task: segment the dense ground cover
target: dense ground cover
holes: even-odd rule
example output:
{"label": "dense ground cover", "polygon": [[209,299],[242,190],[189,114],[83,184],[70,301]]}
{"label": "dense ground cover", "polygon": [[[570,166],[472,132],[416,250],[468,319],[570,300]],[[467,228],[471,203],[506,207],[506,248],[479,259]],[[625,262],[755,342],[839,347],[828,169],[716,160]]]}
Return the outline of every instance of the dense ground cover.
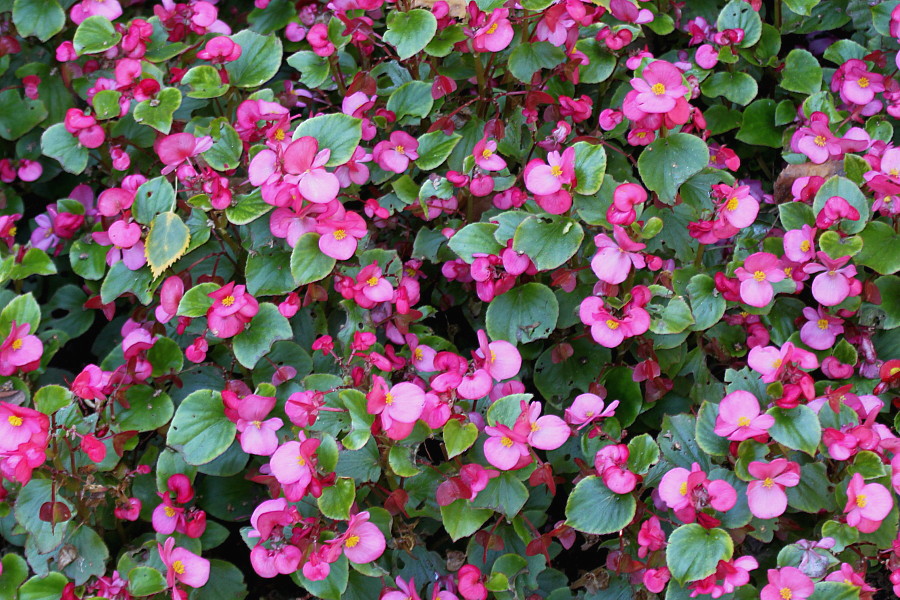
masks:
{"label": "dense ground cover", "polygon": [[900,104],[900,3],[857,0],[525,1],[335,0],[331,3],[279,0],[236,1],[0,0],[0,600],[298,598],[412,600],[706,598],[782,600],[878,598],[900,593],[898,389],[900,385],[900,149],[893,145]]}

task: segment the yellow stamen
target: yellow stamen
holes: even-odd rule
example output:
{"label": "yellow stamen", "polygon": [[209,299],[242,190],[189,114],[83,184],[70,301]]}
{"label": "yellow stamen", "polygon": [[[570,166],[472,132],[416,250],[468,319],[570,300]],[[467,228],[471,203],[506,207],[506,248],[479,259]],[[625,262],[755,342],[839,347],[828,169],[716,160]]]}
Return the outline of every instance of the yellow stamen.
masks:
{"label": "yellow stamen", "polygon": [[558,165],[553,165],[551,168],[551,174],[555,177],[559,178],[562,174],[562,168]]}
{"label": "yellow stamen", "polygon": [[828,328],[828,321],[825,319],[819,319],[817,322],[817,326],[820,330],[824,330]]}
{"label": "yellow stamen", "polygon": [[174,516],[176,513],[175,509],[169,506],[165,506],[164,509],[165,516],[170,518]]}
{"label": "yellow stamen", "polygon": [[495,33],[498,28],[498,23],[493,23],[486,32],[487,36]]}
{"label": "yellow stamen", "polygon": [[333,235],[336,240],[340,241],[346,238],[347,237],[347,233],[346,231],[342,229],[337,229],[339,230],[334,231]]}
{"label": "yellow stamen", "polygon": [[753,279],[758,282],[763,282],[766,278],[766,274],[762,271],[755,271],[753,275]]}
{"label": "yellow stamen", "polygon": [[394,398],[393,400],[393,395],[390,393],[386,393],[385,398],[385,404],[389,406],[393,404]]}
{"label": "yellow stamen", "polygon": [[395,151],[401,155],[405,153],[405,149],[403,145],[398,145],[395,147]]}
{"label": "yellow stamen", "polygon": [[16,427],[20,427],[23,423],[23,419],[16,415],[10,415],[7,420],[11,426]]}
{"label": "yellow stamen", "polygon": [[687,482],[683,482],[680,487],[680,493],[683,497],[687,495]]}
{"label": "yellow stamen", "polygon": [[737,422],[738,426],[742,427],[746,427],[750,425],[751,423],[751,419],[745,416],[743,416],[739,418]]}
{"label": "yellow stamen", "polygon": [[774,361],[773,360],[772,366],[775,368],[779,368],[783,363],[782,359],[779,358]]}
{"label": "yellow stamen", "polygon": [[175,573],[179,575],[183,574],[186,570],[184,565],[182,561],[176,561],[172,563],[172,568]]}
{"label": "yellow stamen", "polygon": [[821,135],[817,135],[813,140],[816,146],[823,147],[825,146],[827,142],[827,138],[825,136]]}
{"label": "yellow stamen", "polygon": [[223,306],[228,307],[229,307],[234,304],[235,300],[235,296],[230,295],[223,298],[221,302]]}
{"label": "yellow stamen", "polygon": [[608,319],[606,322],[607,327],[612,330],[616,330],[618,329],[620,325],[618,322],[611,319]]}
{"label": "yellow stamen", "polygon": [[729,199],[726,205],[726,209],[730,211],[733,211],[737,209],[739,205],[739,200],[735,197],[731,197],[733,198]]}
{"label": "yellow stamen", "polygon": [[771,488],[774,484],[774,482],[772,478],[768,477],[766,477],[763,482],[763,487],[767,488]]}
{"label": "yellow stamen", "polygon": [[11,345],[11,346],[13,350],[19,350],[23,346],[23,342],[22,339],[15,339]]}
{"label": "yellow stamen", "polygon": [[856,503],[857,507],[861,508],[865,508],[867,505],[867,499],[866,495],[862,494],[859,494],[856,499]]}
{"label": "yellow stamen", "polygon": [[379,282],[379,278],[373,276],[366,280],[367,285],[371,287],[377,286]]}
{"label": "yellow stamen", "polygon": [[278,141],[283,141],[285,138],[285,132],[280,128],[276,130],[274,134],[274,138]]}
{"label": "yellow stamen", "polygon": [[651,87],[651,91],[657,96],[665,94],[666,90],[665,85],[661,83],[656,83]]}
{"label": "yellow stamen", "polygon": [[860,77],[857,81],[858,86],[863,89],[867,88],[870,84],[869,78],[865,77]]}
{"label": "yellow stamen", "polygon": [[512,447],[513,443],[514,443],[512,439],[506,436],[502,437],[500,442],[503,447],[508,448]]}
{"label": "yellow stamen", "polygon": [[482,157],[485,158],[490,158],[493,154],[493,153],[490,149],[486,148],[482,151]]}
{"label": "yellow stamen", "polygon": [[811,246],[810,242],[807,240],[803,240],[800,245],[800,249],[804,252],[806,252],[810,250]]}
{"label": "yellow stamen", "polygon": [[352,548],[359,544],[360,540],[359,536],[353,535],[348,537],[345,541],[345,547]]}
{"label": "yellow stamen", "polygon": [[780,597],[784,600],[791,600],[793,596],[792,590],[787,587],[783,587],[785,588],[781,588],[780,593],[779,591]]}

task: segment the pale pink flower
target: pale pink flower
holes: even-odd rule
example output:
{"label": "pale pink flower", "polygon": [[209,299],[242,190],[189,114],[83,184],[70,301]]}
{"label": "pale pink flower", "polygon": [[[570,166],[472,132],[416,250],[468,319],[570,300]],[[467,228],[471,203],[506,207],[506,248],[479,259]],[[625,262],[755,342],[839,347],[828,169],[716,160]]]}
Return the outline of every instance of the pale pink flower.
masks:
{"label": "pale pink flower", "polygon": [[789,260],[799,263],[805,263],[811,260],[815,255],[815,237],[817,229],[804,224],[800,229],[790,230],[784,233],[784,247],[785,255]]}
{"label": "pale pink flower", "polygon": [[740,281],[740,296],[742,301],[751,306],[758,307],[766,307],[772,300],[774,293],[771,283],[782,281],[785,277],[780,261],[775,255],[764,252],[758,252],[748,256],[743,265],[735,270],[735,274]]}
{"label": "pale pink flower", "polygon": [[546,164],[539,159],[532,159],[526,166],[524,172],[524,179],[527,189],[534,194],[545,196],[557,193],[561,190],[563,185],[569,185],[574,181],[575,173],[574,169],[575,159],[575,152],[574,147],[569,147],[561,154],[555,150],[548,153]]}
{"label": "pale pink flower", "polygon": [[798,486],[800,479],[800,468],[798,464],[783,458],[778,458],[769,463],[753,461],[748,465],[748,471],[755,479],[749,482],[747,494],[749,507],[753,515],[761,519],[768,519],[777,517],[784,513],[787,507],[787,497],[784,488]]}
{"label": "pale pink flower", "polygon": [[383,170],[402,173],[408,168],[410,161],[419,158],[417,151],[419,143],[414,137],[403,131],[393,131],[389,139],[378,143],[373,150],[373,158]]}
{"label": "pale pink flower", "polygon": [[774,417],[767,414],[761,414],[759,402],[755,396],[749,392],[742,390],[737,390],[725,396],[719,405],[719,413],[717,417],[714,432],[721,437],[725,437],[732,441],[743,441],[765,433],[775,422]]}
{"label": "pale pink flower", "polygon": [[828,314],[823,308],[814,309],[806,306],[801,313],[807,320],[800,329],[800,338],[803,343],[816,350],[826,350],[833,347],[837,336],[844,332],[843,324],[844,320],[836,316]]}
{"label": "pale pink flower", "polygon": [[797,568],[793,567],[784,567],[780,569],[768,569],[768,583],[761,591],[761,600],[805,600],[814,593],[814,584],[810,578]]}
{"label": "pale pink flower", "polygon": [[572,425],[577,425],[577,431],[599,419],[613,416],[615,410],[619,404],[619,400],[614,400],[606,407],[602,398],[595,394],[589,393],[585,393],[577,396],[570,407],[565,409],[565,420]]}
{"label": "pale pink flower", "polygon": [[175,538],[169,537],[163,545],[158,544],[158,550],[162,561],[167,568],[166,578],[168,587],[174,588],[176,581],[196,589],[203,586],[208,582],[210,571],[210,562],[184,548],[175,548]]}
{"label": "pale pink flower", "polygon": [[480,168],[486,171],[499,171],[507,167],[506,161],[497,154],[497,141],[492,139],[482,138],[476,144],[473,150],[473,155],[475,159],[475,164]]}
{"label": "pale pink flower", "polygon": [[666,113],[674,109],[678,98],[684,98],[688,91],[687,87],[683,85],[683,77],[681,71],[670,63],[660,60],[656,60],[643,69],[642,77],[636,77],[631,80],[631,86],[637,93],[635,100],[638,108],[645,113],[656,114]]}
{"label": "pale pink flower", "polygon": [[637,269],[644,268],[646,259],[638,252],[646,248],[645,244],[631,240],[624,228],[618,225],[613,225],[613,232],[614,241],[605,234],[598,234],[594,240],[598,250],[591,262],[592,270],[601,281],[612,284],[617,284],[625,281],[633,266]]}
{"label": "pale pink flower", "polygon": [[854,473],[848,486],[847,493],[847,502],[844,508],[848,525],[855,527],[862,533],[872,533],[878,529],[893,507],[893,498],[890,491],[879,483],[871,483],[867,484],[860,473]]}

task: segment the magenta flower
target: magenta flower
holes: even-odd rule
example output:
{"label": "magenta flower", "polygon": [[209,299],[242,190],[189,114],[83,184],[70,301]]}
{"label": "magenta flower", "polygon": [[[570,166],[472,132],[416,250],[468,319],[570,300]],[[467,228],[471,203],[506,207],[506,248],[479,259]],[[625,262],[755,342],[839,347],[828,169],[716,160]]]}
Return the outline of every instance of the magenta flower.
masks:
{"label": "magenta flower", "polygon": [[832,91],[839,91],[842,100],[849,103],[865,106],[874,100],[877,93],[883,92],[885,88],[882,75],[869,71],[865,62],[858,59],[849,59],[841,65],[832,78],[831,85]]}
{"label": "magenta flower", "polygon": [[851,257],[847,256],[837,259],[832,259],[825,253],[820,251],[816,254],[821,264],[812,263],[805,266],[804,271],[809,274],[820,273],[813,281],[811,288],[814,298],[821,304],[825,306],[834,306],[840,304],[852,293],[859,294],[860,286],[858,281],[854,279],[857,273],[855,265],[847,265]]}
{"label": "magenta flower", "polygon": [[419,144],[415,138],[402,131],[393,131],[389,139],[378,143],[373,150],[373,158],[383,170],[402,173],[408,168],[410,161],[418,158],[417,148]]}
{"label": "magenta flower", "polygon": [[399,590],[390,590],[382,594],[379,600],[421,600],[421,599],[416,590],[414,578],[410,578],[408,582],[401,577],[399,575],[395,580],[396,585],[398,586]]}
{"label": "magenta flower", "polygon": [[474,32],[472,43],[473,49],[477,52],[499,52],[508,47],[514,36],[514,31],[512,26],[507,17],[509,16],[509,9],[503,8],[494,9],[487,21]]}
{"label": "magenta flower", "polygon": [[784,567],[780,569],[768,569],[768,583],[761,591],[761,600],[806,600],[814,591],[814,584],[810,578],[797,568],[793,567]]}
{"label": "magenta flower", "polygon": [[351,563],[362,564],[371,562],[379,558],[383,553],[386,547],[386,540],[380,529],[372,523],[368,522],[369,516],[368,510],[351,516],[349,521],[347,530],[340,536],[329,542],[343,549],[343,553]]}
{"label": "magenta flower", "polygon": [[198,138],[189,133],[176,133],[163,138],[156,144],[156,150],[162,162],[167,166],[160,172],[164,175],[173,171],[181,165],[189,162],[189,159],[208,150],[212,147],[213,141],[209,135]]}
{"label": "magenta flower", "polygon": [[12,320],[10,332],[0,347],[0,375],[9,376],[19,370],[23,372],[29,372],[38,368],[44,348],[40,339],[34,335],[29,335],[31,325],[27,323],[18,325]]}
{"label": "magenta flower", "polygon": [[766,307],[772,300],[774,293],[771,283],[782,281],[786,276],[781,267],[781,263],[775,255],[764,252],[757,252],[747,257],[743,266],[736,269],[735,274],[740,281],[740,296],[742,301],[751,306],[758,307]]}
{"label": "magenta flower", "polygon": [[571,430],[562,418],[555,415],[548,415],[540,416],[542,406],[540,402],[532,402],[520,418],[527,417],[529,428],[527,439],[528,443],[533,447],[545,450],[553,450],[562,446],[571,435]]}
{"label": "magenta flower", "polygon": [[800,480],[800,468],[798,464],[783,458],[778,458],[769,463],[753,461],[748,465],[748,471],[755,479],[748,484],[748,505],[753,515],[761,519],[768,519],[777,517],[784,513],[787,507],[787,496],[785,492],[785,487],[794,487],[798,485]]}
{"label": "magenta flower", "polygon": [[485,432],[489,437],[484,443],[484,454],[489,463],[498,469],[504,471],[514,469],[521,463],[526,463],[531,461],[527,442],[529,430],[527,422],[518,421],[513,429],[499,423],[494,426],[485,426]]}
{"label": "magenta flower", "polygon": [[380,415],[383,428],[390,429],[395,421],[404,424],[414,424],[421,416],[425,403],[425,392],[418,386],[410,382],[402,382],[394,385],[389,390],[385,390],[386,384],[377,381],[367,396],[367,411],[374,415]]}
{"label": "magenta flower", "polygon": [[278,447],[277,431],[283,426],[283,421],[279,418],[264,419],[274,407],[276,402],[275,397],[259,396],[255,394],[251,394],[244,397],[238,406],[238,418],[236,424],[237,430],[241,433],[240,438],[241,446],[245,453],[266,456],[270,456]]}
{"label": "magenta flower", "polygon": [[368,232],[367,224],[356,212],[344,212],[342,216],[338,214],[316,220],[316,232],[321,234],[318,244],[321,251],[326,255],[339,260],[347,260],[355,253],[358,247],[358,243]]}
{"label": "magenta flower", "polygon": [[709,480],[698,464],[693,462],[691,471],[680,467],[673,468],[664,475],[659,484],[658,491],[660,499],[675,512],[676,516],[685,523],[692,523],[697,520],[699,511],[709,507],[722,512],[729,510],[734,506],[737,500],[737,491],[725,480]]}
{"label": "magenta flower", "polygon": [[245,286],[230,282],[218,290],[212,292],[207,296],[215,300],[206,313],[211,333],[216,336],[224,339],[239,334],[259,311],[259,305],[256,299],[247,292]]}
{"label": "magenta flower", "polygon": [[301,434],[301,441],[289,441],[279,447],[271,456],[269,465],[273,476],[283,485],[293,485],[298,488],[305,488],[312,480],[314,465],[314,455],[320,443],[318,439],[304,439]]}
{"label": "magenta flower", "polygon": [[14,452],[21,446],[28,443],[34,439],[46,441],[46,436],[49,426],[49,418],[36,410],[11,404],[4,402],[0,402],[0,453]]}
{"label": "magenta flower", "polygon": [[648,520],[643,522],[638,533],[637,539],[639,547],[638,554],[638,558],[644,558],[651,552],[663,549],[666,545],[666,536],[661,526],[660,520],[657,516],[651,515]]}
{"label": "magenta flower", "polygon": [[751,195],[749,186],[738,186],[733,188],[722,184],[714,187],[718,195],[723,198],[718,208],[718,214],[733,227],[740,229],[753,225],[759,211],[759,202]]}
{"label": "magenta flower", "polygon": [[565,409],[565,421],[572,425],[577,425],[577,430],[580,430],[589,424],[601,418],[605,418],[613,416],[615,410],[619,404],[619,400],[614,400],[607,406],[604,405],[604,401],[600,396],[590,393],[585,393],[577,396],[570,407]]}
{"label": "magenta flower", "polygon": [[296,185],[303,197],[311,202],[321,204],[330,202],[336,198],[340,189],[339,179],[332,173],[325,170],[325,165],[330,157],[330,149],[318,150],[318,140],[310,136],[303,136],[292,142],[284,150],[283,162],[284,170],[289,175],[285,177],[285,181]]}
{"label": "magenta flower", "polygon": [[117,0],[83,0],[71,7],[70,16],[74,24],[81,24],[87,17],[98,15],[112,21],[122,15],[122,10],[121,6]]}
{"label": "magenta flower", "polygon": [[605,234],[599,234],[593,239],[598,250],[591,262],[592,270],[601,281],[612,284],[617,284],[625,281],[633,266],[637,269],[644,268],[646,259],[638,252],[646,248],[645,244],[631,240],[624,228],[618,225],[613,225],[613,231],[614,241]]}
{"label": "magenta flower", "polygon": [[480,367],[490,375],[497,382],[515,377],[519,372],[522,362],[520,352],[510,343],[501,339],[490,343],[484,330],[478,330],[477,335],[479,343],[479,348],[475,353],[476,357],[482,361]]}
{"label": "magenta flower", "polygon": [[506,161],[496,153],[497,149],[497,141],[492,139],[483,138],[476,143],[473,152],[476,165],[480,168],[486,171],[499,171],[507,167]]}
{"label": "magenta flower", "polygon": [[823,112],[814,112],[810,117],[807,126],[798,128],[791,139],[791,146],[793,150],[804,154],[814,163],[821,164],[827,161],[842,158],[845,152],[855,152],[864,150],[868,147],[870,139],[865,130],[857,127],[849,129],[843,138],[836,137],[829,128],[829,117]]}
{"label": "magenta flower", "polygon": [[725,437],[732,441],[743,441],[765,433],[774,423],[774,417],[767,414],[761,414],[759,402],[755,396],[749,392],[741,390],[737,390],[725,396],[719,405],[719,413],[717,417],[714,432],[721,437]]}
{"label": "magenta flower", "polygon": [[751,349],[748,355],[748,365],[755,371],[761,374],[761,380],[765,383],[771,383],[779,379],[781,375],[792,363],[797,363],[802,369],[816,369],[819,365],[817,357],[812,353],[797,347],[793,343],[787,342],[780,349],[773,346],[757,346]]}
{"label": "magenta flower", "polygon": [[303,558],[302,552],[295,546],[286,544],[275,548],[267,548],[262,545],[255,546],[250,553],[250,562],[256,573],[265,578],[272,578],[280,574],[288,575],[297,571]]}
{"label": "magenta flower", "polygon": [[174,275],[167,278],[162,284],[160,294],[160,304],[156,307],[155,312],[156,319],[161,323],[166,323],[172,319],[176,315],[179,304],[184,294],[185,289],[184,282],[180,277]]}
{"label": "magenta flower", "polygon": [[802,312],[807,321],[800,329],[800,338],[803,343],[816,350],[827,350],[833,346],[837,335],[844,333],[843,319],[825,312],[823,308],[814,309],[810,307],[805,307]]}
{"label": "magenta flower", "polygon": [[556,151],[549,152],[547,156],[547,165],[539,159],[532,159],[526,166],[524,172],[525,187],[533,194],[544,196],[554,194],[560,191],[563,185],[568,185],[574,183],[575,173],[574,169],[575,159],[575,152],[574,147],[569,147],[561,154]]}
{"label": "magenta flower", "polygon": [[801,229],[786,231],[784,237],[784,247],[785,255],[789,260],[799,263],[805,263],[811,260],[815,255],[815,237],[817,229],[804,224]]}
{"label": "magenta flower", "polygon": [[848,486],[847,493],[847,502],[844,509],[848,525],[856,528],[863,533],[872,533],[878,529],[893,507],[893,498],[889,490],[879,483],[872,483],[866,484],[861,473],[854,473]]}
{"label": "magenta flower", "polygon": [[605,485],[612,491],[618,494],[630,493],[635,488],[637,481],[637,476],[626,468],[630,453],[627,446],[623,444],[606,445],[595,453],[594,466],[600,475]]}
{"label": "magenta flower", "polygon": [[638,92],[635,100],[638,108],[645,113],[656,114],[667,113],[675,108],[677,99],[684,98],[688,91],[687,87],[683,85],[683,77],[681,71],[670,63],[660,60],[656,60],[643,69],[641,78],[635,77],[630,82],[633,89]]}
{"label": "magenta flower", "polygon": [[162,561],[167,568],[167,586],[174,590],[176,582],[184,584],[190,587],[197,588],[204,586],[208,582],[210,571],[210,562],[184,548],[175,548],[175,538],[169,537],[163,545],[158,544],[158,550]]}

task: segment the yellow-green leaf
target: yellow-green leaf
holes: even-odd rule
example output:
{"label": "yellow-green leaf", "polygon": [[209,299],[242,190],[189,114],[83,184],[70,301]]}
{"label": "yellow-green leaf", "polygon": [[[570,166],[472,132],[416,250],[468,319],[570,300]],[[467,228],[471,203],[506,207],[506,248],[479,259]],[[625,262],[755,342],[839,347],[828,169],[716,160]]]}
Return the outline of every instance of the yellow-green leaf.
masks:
{"label": "yellow-green leaf", "polygon": [[154,277],[158,277],[170,266],[183,255],[190,243],[190,233],[188,228],[181,219],[174,212],[163,212],[156,216],[151,223],[145,246],[145,255]]}

